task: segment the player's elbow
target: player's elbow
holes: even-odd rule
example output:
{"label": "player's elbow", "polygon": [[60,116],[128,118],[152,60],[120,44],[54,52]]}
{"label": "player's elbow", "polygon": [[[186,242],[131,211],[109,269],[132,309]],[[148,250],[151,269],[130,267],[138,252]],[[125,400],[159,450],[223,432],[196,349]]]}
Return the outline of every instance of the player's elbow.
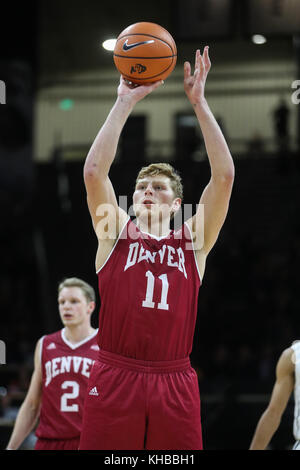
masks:
{"label": "player's elbow", "polygon": [[40,413],[40,402],[38,398],[29,397],[27,396],[21,406],[20,411],[23,415],[27,416],[30,421],[34,426],[34,424],[38,418]]}
{"label": "player's elbow", "polygon": [[279,426],[281,421],[282,415],[282,414],[279,409],[275,406],[270,405],[267,409],[265,413],[265,415],[270,423],[271,423],[274,430],[276,430]]}
{"label": "player's elbow", "polygon": [[97,165],[93,163],[86,163],[84,166],[84,180],[86,181],[90,181],[94,180],[99,177],[99,170],[98,165]]}
{"label": "player's elbow", "polygon": [[230,189],[232,188],[235,176],[235,171],[234,166],[229,165],[229,166],[220,170],[219,171],[212,174],[212,178],[214,182],[219,188]]}
{"label": "player's elbow", "polygon": [[234,173],[229,170],[223,172],[219,175],[215,176],[214,175],[212,179],[213,181],[213,186],[215,189],[217,195],[218,193],[223,200],[228,199],[229,199],[232,191],[234,180]]}
{"label": "player's elbow", "polygon": [[32,420],[33,423],[35,423],[39,417],[40,413],[40,405],[38,404],[33,404],[30,408],[30,413]]}
{"label": "player's elbow", "polygon": [[235,168],[232,162],[224,171],[222,177],[224,184],[232,186],[235,176]]}
{"label": "player's elbow", "polygon": [[92,162],[86,162],[84,166],[83,174],[85,183],[86,185],[89,184],[97,183],[97,181],[102,180],[102,181],[106,179],[108,175],[109,168],[108,168],[103,164],[98,163],[94,161],[90,161]]}

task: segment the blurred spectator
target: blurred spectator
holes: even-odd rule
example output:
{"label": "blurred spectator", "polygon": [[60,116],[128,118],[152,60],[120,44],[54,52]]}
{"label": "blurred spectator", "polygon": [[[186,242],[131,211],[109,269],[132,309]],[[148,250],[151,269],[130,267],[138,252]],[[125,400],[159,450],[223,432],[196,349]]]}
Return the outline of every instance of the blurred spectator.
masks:
{"label": "blurred spectator", "polygon": [[277,142],[277,146],[279,155],[284,157],[286,152],[289,150],[289,116],[290,112],[284,98],[281,98],[280,102],[273,112],[274,126],[275,137]]}
{"label": "blurred spectator", "polygon": [[250,157],[261,157],[263,152],[265,151],[265,144],[264,140],[262,136],[258,130],[256,130],[248,142],[248,152],[250,155]]}

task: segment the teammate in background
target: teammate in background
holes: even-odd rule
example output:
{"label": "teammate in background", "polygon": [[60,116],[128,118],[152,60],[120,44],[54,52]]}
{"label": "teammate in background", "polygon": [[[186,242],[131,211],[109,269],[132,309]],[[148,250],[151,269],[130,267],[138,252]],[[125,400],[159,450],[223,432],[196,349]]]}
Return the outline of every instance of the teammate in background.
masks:
{"label": "teammate in background", "polygon": [[294,390],[295,403],[293,431],[296,442],[292,450],[300,450],[300,341],[295,341],[291,347],[284,350],[279,359],[276,368],[276,378],[269,404],[267,408],[262,415],[259,421],[253,438],[250,446],[250,450],[262,450],[266,449],[280,424],[281,418],[285,410],[292,392]]}
{"label": "teammate in background", "polygon": [[[95,363],[90,378],[84,410],[80,449],[128,450],[153,449],[202,449],[202,439],[198,379],[189,359],[192,347],[197,310],[198,291],[204,274],[206,258],[216,241],[227,214],[234,177],[234,166],[228,146],[204,96],[205,81],[211,65],[207,46],[202,56],[197,49],[195,56],[195,69],[192,75],[189,61],[184,64],[184,89],[198,119],[205,143],[211,170],[211,178],[202,195],[197,213],[177,231],[170,230],[170,220],[180,208],[182,197],[181,178],[169,164],[151,164],[138,173],[133,200],[136,222],[135,224],[118,205],[109,174],[123,126],[134,107],[139,101],[158,87],[162,82],[134,87],[121,78],[116,101],[89,152],[84,167],[84,177],[90,214],[99,243],[95,263],[98,276],[101,305],[99,316],[99,360]],[[203,205],[205,220],[203,232]],[[196,239],[191,240],[193,231]]]}
{"label": "teammate in background", "polygon": [[18,414],[11,437],[7,446],[7,450],[17,450],[24,440],[33,429],[39,417],[39,424],[36,431],[37,438],[35,450],[78,450],[82,421],[83,404],[89,375],[93,364],[97,357],[99,350],[96,340],[97,330],[91,327],[91,316],[95,308],[95,293],[93,288],[81,279],[75,278],[69,278],[61,282],[58,288],[58,303],[60,318],[65,328],[54,333],[42,337],[37,343],[34,359],[34,370],[28,392]]}

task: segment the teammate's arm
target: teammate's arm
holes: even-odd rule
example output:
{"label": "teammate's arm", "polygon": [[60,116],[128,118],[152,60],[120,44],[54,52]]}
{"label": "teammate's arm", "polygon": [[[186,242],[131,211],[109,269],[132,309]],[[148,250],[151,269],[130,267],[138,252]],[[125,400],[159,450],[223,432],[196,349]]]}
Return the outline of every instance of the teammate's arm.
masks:
{"label": "teammate's arm", "polygon": [[87,198],[89,210],[98,239],[107,238],[107,233],[101,233],[100,226],[104,216],[100,206],[108,204],[111,208],[112,212],[105,216],[109,224],[111,218],[119,221],[115,235],[118,236],[118,231],[126,220],[127,216],[118,206],[114,190],[109,177],[110,168],[114,160],[120,136],[127,119],[137,102],[146,96],[161,84],[161,81],[145,86],[132,87],[128,85],[122,77],[118,88],[118,97],[107,118],[94,141],[87,156],[84,167],[84,180],[87,193]]}
{"label": "teammate's arm", "polygon": [[42,390],[42,376],[40,356],[40,339],[36,346],[34,357],[34,369],[28,391],[24,401],[21,406],[14,425],[13,431],[7,446],[7,450],[17,450],[19,447],[35,426],[39,416]]}
{"label": "teammate's arm", "polygon": [[[194,75],[191,75],[191,66],[189,62],[185,62],[184,67],[184,86],[186,94],[192,105],[200,126],[204,140],[211,170],[211,178],[200,199],[200,204],[204,204],[204,245],[200,248],[204,250],[205,255],[207,255],[215,243],[226,217],[234,179],[234,165],[232,157],[222,132],[212,112],[209,107],[204,95],[205,83],[211,65],[208,53],[208,47],[206,46],[202,57],[199,50],[196,51]],[[192,225],[193,233],[195,227],[203,227],[203,221],[199,220],[202,216],[200,205],[192,221]]]}
{"label": "teammate's arm", "polygon": [[270,401],[268,407],[262,415],[259,421],[253,438],[250,446],[250,450],[265,450],[279,426],[282,416],[294,387],[294,365],[292,360],[293,354],[293,349],[288,347],[282,354],[276,366],[276,381],[274,385]]}

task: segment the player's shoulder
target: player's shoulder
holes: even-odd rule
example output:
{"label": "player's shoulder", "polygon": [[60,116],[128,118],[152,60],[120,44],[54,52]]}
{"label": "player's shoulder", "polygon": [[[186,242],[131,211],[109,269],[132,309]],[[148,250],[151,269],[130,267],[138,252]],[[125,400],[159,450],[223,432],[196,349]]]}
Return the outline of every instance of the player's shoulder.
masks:
{"label": "player's shoulder", "polygon": [[89,343],[89,341],[93,343],[97,343],[98,339],[98,328],[93,328],[92,331],[92,333],[87,336],[86,339]]}
{"label": "player's shoulder", "polygon": [[98,342],[98,332],[94,333],[89,339],[86,344],[86,347],[88,350],[92,355],[96,355],[97,358],[98,356],[99,350],[100,350]]}
{"label": "player's shoulder", "polygon": [[300,355],[300,340],[294,340],[290,348],[292,352],[295,361],[295,356],[297,356],[299,361]]}
{"label": "player's shoulder", "polygon": [[277,366],[277,370],[289,373],[293,371],[294,369],[294,349],[290,346],[283,350],[278,361]]}
{"label": "player's shoulder", "polygon": [[284,358],[289,358],[293,352],[293,348],[290,346],[286,348],[282,351],[281,357]]}
{"label": "player's shoulder", "polygon": [[35,350],[35,354],[34,352],[36,364],[42,362],[45,350],[55,349],[57,348],[58,340],[57,341],[58,335],[56,334],[60,332],[55,332],[50,334],[41,336],[37,341],[36,343]]}
{"label": "player's shoulder", "polygon": [[62,330],[58,330],[58,331],[53,332],[45,335],[40,338],[39,342],[41,347],[43,346],[51,349],[51,345],[53,349],[59,344],[61,344],[62,340]]}
{"label": "player's shoulder", "polygon": [[50,340],[61,339],[62,329],[61,329],[59,330],[58,330],[54,332],[44,335],[43,338],[45,340]]}

